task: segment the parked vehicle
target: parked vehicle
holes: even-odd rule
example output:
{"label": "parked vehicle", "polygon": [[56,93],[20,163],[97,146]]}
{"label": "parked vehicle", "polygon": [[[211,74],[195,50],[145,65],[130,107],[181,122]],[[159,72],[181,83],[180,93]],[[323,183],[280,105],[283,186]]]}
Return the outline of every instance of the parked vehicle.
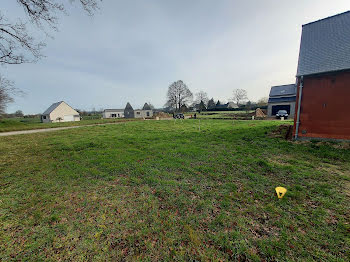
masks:
{"label": "parked vehicle", "polygon": [[288,114],[286,110],[279,110],[276,115],[276,118],[279,118],[284,117],[286,120],[288,118]]}
{"label": "parked vehicle", "polygon": [[179,119],[184,119],[184,114],[180,113],[179,113],[175,115],[174,118]]}

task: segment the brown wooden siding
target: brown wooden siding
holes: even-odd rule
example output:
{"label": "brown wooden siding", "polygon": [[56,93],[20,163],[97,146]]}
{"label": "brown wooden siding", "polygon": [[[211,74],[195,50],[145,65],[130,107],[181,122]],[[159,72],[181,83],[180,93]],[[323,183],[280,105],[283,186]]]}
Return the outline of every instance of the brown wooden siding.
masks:
{"label": "brown wooden siding", "polygon": [[[300,117],[300,123],[298,137],[315,138],[346,139],[350,139],[350,72],[340,72],[338,73],[308,77],[304,77],[304,82],[302,94]],[[297,101],[295,110],[297,113],[300,85],[298,82]],[[294,136],[296,126],[297,114],[295,115]]]}

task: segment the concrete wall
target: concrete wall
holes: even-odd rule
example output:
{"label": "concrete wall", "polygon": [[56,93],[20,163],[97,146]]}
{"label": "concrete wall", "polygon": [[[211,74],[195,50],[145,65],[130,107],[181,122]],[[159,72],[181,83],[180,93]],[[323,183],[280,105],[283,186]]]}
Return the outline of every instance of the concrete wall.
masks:
{"label": "concrete wall", "polygon": [[149,118],[153,117],[153,111],[151,110],[134,110],[134,117],[137,118]]}
{"label": "concrete wall", "polygon": [[41,117],[41,121],[44,123],[50,123],[51,122],[50,117],[49,115],[42,115]]}
{"label": "concrete wall", "polygon": [[290,110],[289,117],[293,118],[295,114],[295,102],[282,102],[280,103],[270,103],[268,104],[267,113],[268,117],[273,117],[276,115],[272,115],[272,108],[273,106],[284,105],[290,105]]}
{"label": "concrete wall", "polygon": [[[80,121],[80,117],[79,113],[64,102],[63,102],[51,112],[49,116],[49,120],[46,119],[45,122],[65,122],[76,121]],[[65,116],[74,116],[69,120],[65,120]],[[58,118],[61,118],[61,120],[58,120]]]}
{"label": "concrete wall", "polygon": [[[103,118],[124,118],[124,111],[106,111],[108,112],[103,112]],[[117,115],[114,117],[111,115],[113,114]]]}
{"label": "concrete wall", "polygon": [[[306,139],[311,138],[337,139],[350,140],[350,116],[349,109],[350,87],[350,71],[345,72],[340,72],[315,76],[304,77],[304,81],[301,99],[300,121],[298,137]],[[297,101],[300,93],[300,84],[298,84]],[[294,136],[296,131],[296,123],[297,116],[295,115]],[[296,108],[298,108],[298,104],[297,102]]]}

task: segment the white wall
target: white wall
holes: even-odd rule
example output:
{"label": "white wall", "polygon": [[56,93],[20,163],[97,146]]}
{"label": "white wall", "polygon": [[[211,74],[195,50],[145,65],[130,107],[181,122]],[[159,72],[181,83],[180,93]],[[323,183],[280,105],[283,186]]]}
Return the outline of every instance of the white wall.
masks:
{"label": "white wall", "polygon": [[153,111],[151,110],[134,110],[134,114],[135,118],[152,118],[153,116]]}
{"label": "white wall", "polygon": [[[103,118],[123,118],[124,116],[124,111],[104,111],[103,114]],[[112,117],[112,114],[115,114],[116,116],[117,117]]]}
{"label": "white wall", "polygon": [[[64,102],[63,102],[51,112],[49,116],[49,121],[52,122],[63,122],[80,121],[80,116],[78,112]],[[62,120],[58,120],[59,117]],[[65,117],[66,115],[66,119]]]}

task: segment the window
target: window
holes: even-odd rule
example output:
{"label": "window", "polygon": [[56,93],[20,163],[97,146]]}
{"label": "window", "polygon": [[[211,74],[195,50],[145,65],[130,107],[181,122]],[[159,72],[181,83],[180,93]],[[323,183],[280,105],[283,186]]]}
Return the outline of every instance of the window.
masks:
{"label": "window", "polygon": [[46,119],[46,116],[41,117],[44,119]]}
{"label": "window", "polygon": [[111,114],[111,117],[114,118],[116,117],[116,114]]}
{"label": "window", "polygon": [[145,113],[148,115],[146,116],[150,116],[150,113],[149,112]]}
{"label": "window", "polygon": [[118,117],[120,117],[120,114],[118,112]]}
{"label": "window", "polygon": [[140,112],[138,110],[137,114],[140,115]]}

